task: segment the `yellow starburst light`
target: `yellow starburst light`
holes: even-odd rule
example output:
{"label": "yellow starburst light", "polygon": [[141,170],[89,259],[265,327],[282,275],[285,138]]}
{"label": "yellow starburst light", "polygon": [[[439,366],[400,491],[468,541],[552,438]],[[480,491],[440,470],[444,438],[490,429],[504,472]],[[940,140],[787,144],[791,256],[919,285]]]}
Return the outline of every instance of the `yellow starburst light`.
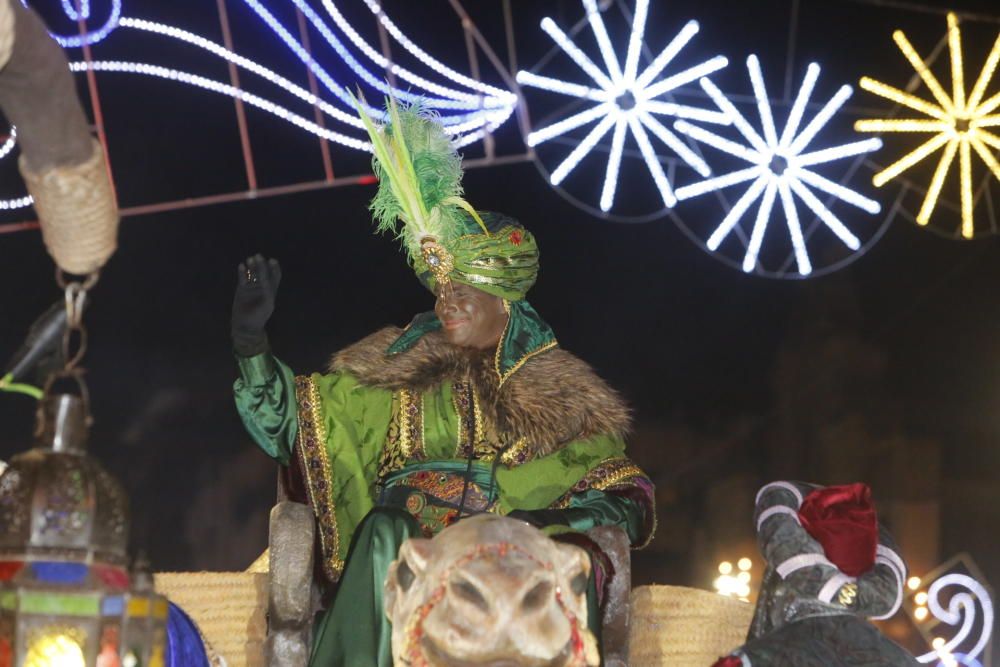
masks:
{"label": "yellow starburst light", "polygon": [[894,31],[893,39],[931,93],[934,103],[868,77],[861,78],[860,84],[865,90],[930,117],[926,119],[874,119],[857,121],[854,128],[860,132],[884,132],[932,134],[929,139],[873,177],[874,186],[880,187],[939,150],[943,150],[916,220],[921,226],[929,223],[949,171],[957,155],[960,184],[961,231],[963,238],[972,238],[974,233],[972,169],[973,150],[1000,182],[1000,164],[991,149],[1000,150],[1000,136],[987,129],[1000,126],[1000,114],[993,114],[1000,106],[1000,91],[986,99],[987,90],[1000,60],[1000,34],[995,42],[971,91],[966,95],[960,28],[956,14],[950,12],[947,17],[952,86],[952,91],[949,95],[901,30]]}

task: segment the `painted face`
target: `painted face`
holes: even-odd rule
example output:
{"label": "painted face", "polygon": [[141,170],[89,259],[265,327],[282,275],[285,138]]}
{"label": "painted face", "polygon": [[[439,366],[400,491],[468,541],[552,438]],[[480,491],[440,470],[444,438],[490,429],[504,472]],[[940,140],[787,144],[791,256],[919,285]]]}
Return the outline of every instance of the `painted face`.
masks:
{"label": "painted face", "polygon": [[442,290],[435,304],[435,311],[443,326],[443,331],[448,342],[456,346],[480,349],[488,349],[496,346],[499,342],[507,322],[508,316],[500,298],[473,287],[453,282],[450,290]]}

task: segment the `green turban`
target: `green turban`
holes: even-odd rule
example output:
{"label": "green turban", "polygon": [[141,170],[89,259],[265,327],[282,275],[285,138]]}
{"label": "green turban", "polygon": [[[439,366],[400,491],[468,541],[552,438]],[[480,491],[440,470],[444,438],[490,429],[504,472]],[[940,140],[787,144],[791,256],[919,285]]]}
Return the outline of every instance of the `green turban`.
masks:
{"label": "green turban", "polygon": [[[501,384],[528,359],[557,345],[553,331],[524,299],[537,278],[539,251],[533,235],[512,218],[494,213],[479,213],[463,198],[461,158],[436,116],[416,106],[400,106],[391,97],[386,104],[387,123],[381,124],[369,115],[361,101],[355,102],[371,141],[373,153],[373,169],[380,184],[370,206],[378,231],[393,233],[400,239],[419,280],[435,294],[449,281],[463,283],[503,299],[510,318],[499,343],[496,366]],[[441,328],[441,323],[433,312],[419,314],[386,352],[393,355],[409,349],[427,333]]]}
{"label": "green turban", "polygon": [[[467,215],[465,233],[451,241],[441,245],[450,256],[453,267],[447,275],[451,280],[474,287],[508,301],[521,301],[534,284],[538,273],[539,251],[534,236],[512,218],[497,213],[483,212],[478,215],[489,233],[485,233],[479,222]],[[433,292],[437,293],[437,281],[425,255],[417,255],[413,267],[420,281]]]}
{"label": "green turban", "polygon": [[[551,329],[525,299],[525,295],[534,284],[538,273],[539,250],[534,236],[514,219],[497,213],[483,212],[479,216],[489,235],[470,214],[466,223],[467,233],[442,246],[453,265],[447,277],[453,281],[474,287],[505,300],[509,316],[508,323],[500,342],[496,369],[502,385],[529,357],[557,346],[556,339]],[[441,323],[432,311],[418,315],[388,350],[389,355],[410,349],[423,335],[441,328]],[[414,270],[422,284],[436,294],[438,286],[435,274],[425,256],[416,256]]]}

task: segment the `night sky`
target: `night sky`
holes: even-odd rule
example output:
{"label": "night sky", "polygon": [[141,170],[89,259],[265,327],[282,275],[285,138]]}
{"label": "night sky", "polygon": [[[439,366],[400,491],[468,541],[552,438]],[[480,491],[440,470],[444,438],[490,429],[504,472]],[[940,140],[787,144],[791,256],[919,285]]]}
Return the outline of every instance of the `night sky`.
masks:
{"label": "night sky", "polygon": [[[529,298],[568,349],[593,365],[636,409],[637,461],[652,472],[674,515],[697,526],[715,481],[747,474],[759,485],[783,473],[821,483],[840,482],[815,463],[791,470],[765,442],[787,417],[787,395],[808,397],[854,357],[822,354],[824,338],[846,340],[878,357],[862,388],[878,398],[864,409],[868,416],[892,414],[891,431],[901,438],[939,443],[942,485],[934,493],[943,501],[940,558],[967,550],[1000,585],[1000,501],[995,482],[1000,474],[1000,300],[1000,247],[995,239],[956,242],[897,219],[865,255],[840,272],[803,282],[747,276],[701,251],[667,217],[643,224],[617,224],[588,215],[554,192],[531,162],[470,170],[465,177],[466,196],[477,208],[513,214],[536,234],[542,251],[541,274]],[[433,304],[390,239],[373,236],[366,207],[374,186],[347,186],[125,219],[118,251],[103,273],[86,319],[92,343],[87,358],[96,424],[91,449],[129,487],[133,509],[133,545],[147,550],[157,570],[245,568],[266,545],[267,512],[274,500],[275,466],[245,436],[230,397],[235,368],[228,342],[228,320],[236,264],[257,251],[282,261],[284,277],[269,332],[275,353],[299,373],[322,368],[331,353],[386,324],[402,325]],[[110,74],[98,77],[114,171],[123,207],[245,189],[246,183],[231,100],[165,82]],[[932,44],[944,33],[944,17],[840,1],[803,0],[795,79],[812,58],[824,64],[825,95],[867,73],[894,82],[911,75],[891,40],[891,29],[904,26],[915,43]],[[703,21],[693,54],[725,53],[735,63],[756,51],[766,67],[784,68],[789,0],[710,1],[654,2],[646,37],[655,51],[692,15]],[[60,296],[37,231],[0,236],[0,358],[15,351],[31,321]],[[263,187],[320,179],[323,169],[315,137],[251,109],[248,118],[258,177]],[[177,66],[225,81],[226,67],[191,49],[123,30],[94,48],[95,59],[127,58]],[[440,24],[426,48],[460,68],[465,64],[461,31],[445,0],[421,0],[428,15],[419,17],[411,0],[384,3],[387,12],[415,37]],[[228,1],[236,48],[306,85],[303,70],[237,0]],[[125,0],[125,15],[162,20],[220,40],[214,2]],[[530,64],[548,48],[536,21],[547,13],[570,22],[582,15],[578,2],[513,2],[520,61]],[[33,408],[29,398],[0,395],[0,458],[7,459],[30,444]],[[638,579],[700,586],[681,544],[640,557]],[[477,3],[476,21],[504,56],[497,1]],[[714,442],[741,424],[750,426],[716,456],[672,441],[671,434],[684,433],[687,442]],[[365,156],[332,145],[334,169],[344,175],[364,173]],[[970,61],[988,49],[997,32],[981,26],[966,35]],[[655,207],[655,190],[636,178],[624,190],[648,211]],[[717,79],[720,87],[747,92],[745,69],[737,63]],[[522,153],[513,119],[497,133],[500,153]],[[974,11],[996,10],[992,1],[957,0],[948,6]],[[3,164],[4,194],[21,190],[9,160]],[[954,489],[967,489],[982,501],[948,504]],[[751,535],[752,503],[733,506]],[[363,4],[340,2],[351,17],[365,17]],[[692,227],[704,223],[696,206],[684,219]],[[809,372],[781,372],[789,357]],[[262,94],[271,89],[247,76],[249,89]],[[824,406],[800,402],[799,411],[822,413]],[[59,2],[45,12],[56,25]],[[858,216],[852,225],[878,224]],[[894,493],[874,488],[877,500]]]}

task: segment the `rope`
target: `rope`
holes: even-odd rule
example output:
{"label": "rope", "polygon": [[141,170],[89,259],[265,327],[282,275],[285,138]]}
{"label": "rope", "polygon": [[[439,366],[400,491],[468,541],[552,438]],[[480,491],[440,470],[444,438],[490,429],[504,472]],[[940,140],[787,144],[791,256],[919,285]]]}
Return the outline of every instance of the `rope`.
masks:
{"label": "rope", "polygon": [[[82,164],[65,167],[56,167],[41,173],[33,173],[21,156],[19,167],[40,219],[43,239],[49,253],[62,271],[79,275],[91,274],[100,269],[116,250],[119,216],[102,149],[95,140],[91,157]],[[0,0],[1,5],[9,0]]]}

